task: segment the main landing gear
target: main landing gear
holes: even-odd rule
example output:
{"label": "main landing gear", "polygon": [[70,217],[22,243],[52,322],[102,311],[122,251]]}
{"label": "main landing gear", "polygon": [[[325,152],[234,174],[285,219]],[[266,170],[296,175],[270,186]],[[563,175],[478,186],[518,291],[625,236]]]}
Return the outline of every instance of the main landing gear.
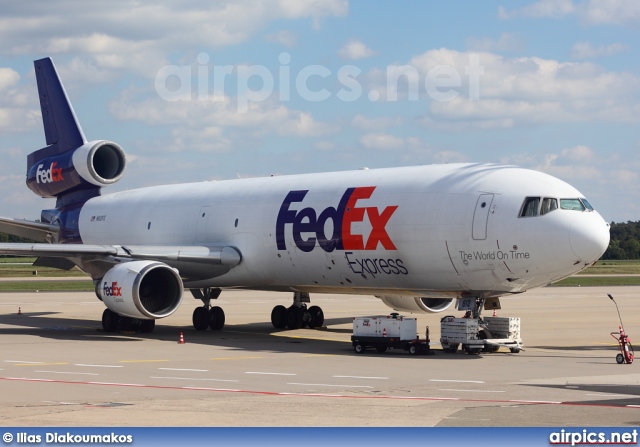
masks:
{"label": "main landing gear", "polygon": [[[318,306],[311,306],[307,309],[307,303],[310,303],[309,293],[301,292],[294,292],[293,303],[288,309],[284,306],[280,305],[274,307],[271,313],[271,321],[275,329],[298,329],[306,327],[313,328],[324,326],[324,314],[322,309]],[[213,330],[219,330],[224,327],[225,319],[225,315],[223,309],[217,306],[211,306],[210,301],[219,297],[221,293],[221,288],[207,288],[203,289],[190,289],[193,296],[197,299],[202,300],[204,306],[195,308],[193,315],[193,325],[196,330],[205,330],[209,328]]]}
{"label": "main landing gear", "polygon": [[271,316],[271,321],[274,328],[279,329],[298,329],[306,327],[313,328],[324,326],[324,314],[322,309],[318,306],[307,307],[306,303],[310,303],[309,294],[304,292],[294,292],[293,303],[288,309],[282,305],[275,306],[272,311]]}
{"label": "main landing gear", "polygon": [[129,332],[152,333],[155,327],[155,320],[145,320],[123,316],[116,313],[107,308],[104,311],[102,317],[102,323],[103,331],[108,333],[121,332]]}
{"label": "main landing gear", "polygon": [[192,319],[193,325],[196,330],[205,330],[209,327],[213,330],[220,330],[224,327],[225,321],[225,315],[223,309],[217,306],[211,307],[210,303],[211,299],[217,299],[221,293],[221,288],[207,288],[203,289],[190,289],[192,294],[194,297],[203,301],[203,307],[198,307],[194,310]]}

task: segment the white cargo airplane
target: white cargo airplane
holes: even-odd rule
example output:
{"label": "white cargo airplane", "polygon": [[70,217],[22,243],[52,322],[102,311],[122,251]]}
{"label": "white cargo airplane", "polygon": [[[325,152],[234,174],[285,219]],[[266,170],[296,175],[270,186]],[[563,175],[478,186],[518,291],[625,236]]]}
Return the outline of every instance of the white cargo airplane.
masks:
{"label": "white cargo airplane", "polygon": [[185,287],[204,304],[192,313],[195,329],[222,329],[225,318],[222,308],[210,305],[223,289],[238,288],[294,293],[291,307],[275,306],[270,317],[275,328],[321,327],[325,318],[319,306],[306,307],[311,293],[372,294],[391,308],[408,312],[441,312],[457,298],[475,299],[474,314],[479,317],[486,299],[522,292],[560,280],[589,266],[601,256],[610,242],[608,225],[578,190],[558,179],[536,171],[494,164],[452,164],[232,180],[158,186],[102,195],[101,188],[119,181],[125,171],[126,155],[116,142],[86,140],[50,58],[34,62],[47,146],[28,156],[27,186],[37,195],[57,198],[55,209],[42,211],[40,222],[0,218],[0,231],[27,237],[42,243],[26,244],[0,244],[0,254],[38,256],[35,265],[69,269],[76,266],[93,277],[98,298],[106,305],[101,321],[105,332],[126,328],[152,332],[156,320],[171,315],[181,303]]}

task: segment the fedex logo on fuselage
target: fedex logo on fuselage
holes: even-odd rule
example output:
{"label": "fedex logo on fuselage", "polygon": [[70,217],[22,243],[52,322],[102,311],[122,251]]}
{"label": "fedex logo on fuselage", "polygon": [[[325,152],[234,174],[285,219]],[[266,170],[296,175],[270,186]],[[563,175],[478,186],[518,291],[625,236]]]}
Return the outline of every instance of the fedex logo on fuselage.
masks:
{"label": "fedex logo on fuselage", "polygon": [[62,173],[63,169],[61,168],[57,168],[57,162],[52,162],[48,169],[43,169],[44,164],[40,164],[37,169],[36,174],[36,179],[37,183],[50,183],[64,180]]}
{"label": "fedex logo on fuselage", "polygon": [[[311,252],[318,244],[325,252],[331,252],[335,250],[376,250],[380,245],[387,250],[397,250],[387,232],[386,224],[399,206],[387,206],[381,211],[376,207],[359,206],[358,201],[363,201],[370,198],[376,188],[376,186],[348,188],[343,195],[337,207],[327,207],[319,213],[313,208],[309,207],[297,210],[290,209],[292,203],[302,202],[309,190],[290,191],[284,199],[277,217],[276,226],[276,238],[278,250],[286,250],[285,232],[286,226],[290,225],[295,245],[304,252]],[[353,233],[352,224],[363,221],[366,213],[372,229],[368,235]],[[326,234],[325,224],[331,219],[333,225],[332,234]]]}
{"label": "fedex logo on fuselage", "polygon": [[117,281],[115,282],[111,282],[113,283],[109,286],[107,282],[103,282],[103,294],[104,296],[108,296],[117,297],[122,296],[122,292],[121,291],[122,287],[118,287],[118,283]]}

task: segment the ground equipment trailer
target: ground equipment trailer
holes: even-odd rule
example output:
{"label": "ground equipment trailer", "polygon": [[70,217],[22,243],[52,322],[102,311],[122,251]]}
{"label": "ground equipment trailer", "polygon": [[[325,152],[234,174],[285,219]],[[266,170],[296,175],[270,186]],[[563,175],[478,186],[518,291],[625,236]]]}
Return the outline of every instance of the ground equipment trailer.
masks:
{"label": "ground equipment trailer", "polygon": [[475,318],[457,318],[450,315],[441,319],[441,337],[440,341],[444,351],[448,353],[455,353],[460,346],[469,354],[477,354],[481,352],[495,352],[501,347],[509,348],[512,353],[519,353],[522,349],[522,341],[520,337],[520,318],[502,317],[486,317],[482,320]]}
{"label": "ground equipment trailer", "polygon": [[375,348],[377,352],[381,353],[391,349],[402,349],[407,351],[413,355],[424,354],[428,355],[433,353],[430,348],[429,343],[428,336],[424,339],[420,339],[417,333],[417,320],[414,318],[406,318],[393,312],[391,315],[385,316],[359,317],[353,319],[353,334],[351,338],[354,351],[359,354],[364,353],[367,348]]}

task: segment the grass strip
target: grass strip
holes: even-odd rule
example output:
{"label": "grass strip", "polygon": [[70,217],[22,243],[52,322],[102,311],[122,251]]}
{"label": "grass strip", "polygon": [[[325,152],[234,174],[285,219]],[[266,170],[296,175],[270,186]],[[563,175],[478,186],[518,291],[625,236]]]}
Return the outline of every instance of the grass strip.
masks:
{"label": "grass strip", "polygon": [[0,292],[62,292],[67,291],[72,292],[83,291],[94,291],[94,286],[92,281],[23,281],[17,281],[15,282],[0,282]]}
{"label": "grass strip", "polygon": [[585,277],[573,276],[552,284],[552,286],[581,286],[585,287],[594,286],[635,286],[640,285],[640,277]]}

